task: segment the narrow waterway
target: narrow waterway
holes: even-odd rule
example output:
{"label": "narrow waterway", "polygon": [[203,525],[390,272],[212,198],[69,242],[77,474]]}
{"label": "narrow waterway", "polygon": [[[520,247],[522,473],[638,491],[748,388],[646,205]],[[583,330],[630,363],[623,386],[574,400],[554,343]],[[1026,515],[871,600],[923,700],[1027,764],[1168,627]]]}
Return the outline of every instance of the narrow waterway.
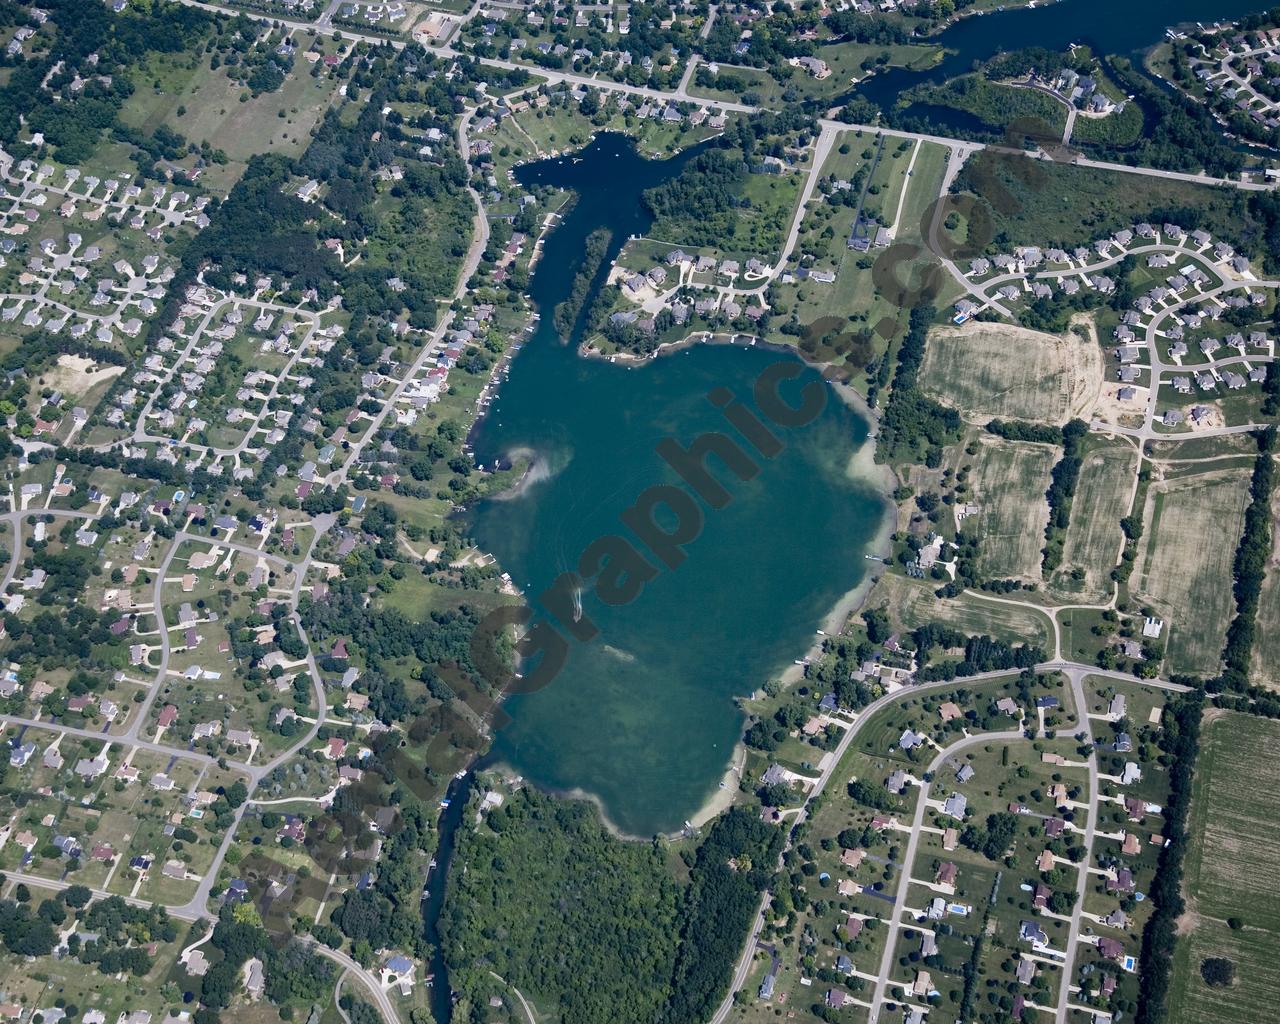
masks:
{"label": "narrow waterway", "polygon": [[[1013,9],[966,17],[930,40],[946,49],[944,59],[934,67],[921,71],[897,68],[875,74],[855,87],[842,101],[861,95],[886,110],[891,109],[902,92],[924,83],[938,84],[973,69],[975,65],[1005,52],[1038,46],[1059,53],[1073,44],[1086,44],[1097,54],[1130,56],[1139,65],[1142,53],[1162,40],[1167,27],[1232,20],[1268,9],[1273,5],[1257,0],[1126,0],[1121,5],[1112,0],[1062,0],[1042,6]],[[939,126],[951,126],[958,131],[970,130],[975,119],[966,113],[945,108],[931,108],[927,111]]]}
{"label": "narrow waterway", "polygon": [[482,771],[489,762],[487,758],[482,758],[472,766],[464,776],[453,780],[446,794],[448,805],[441,813],[438,823],[438,842],[434,857],[436,862],[427,879],[427,895],[423,898],[422,909],[425,939],[432,946],[432,955],[428,970],[431,977],[429,1004],[435,1024],[450,1024],[452,1017],[452,996],[447,967],[440,944],[439,921],[444,902],[447,880],[454,853],[457,835],[470,795],[476,772]]}

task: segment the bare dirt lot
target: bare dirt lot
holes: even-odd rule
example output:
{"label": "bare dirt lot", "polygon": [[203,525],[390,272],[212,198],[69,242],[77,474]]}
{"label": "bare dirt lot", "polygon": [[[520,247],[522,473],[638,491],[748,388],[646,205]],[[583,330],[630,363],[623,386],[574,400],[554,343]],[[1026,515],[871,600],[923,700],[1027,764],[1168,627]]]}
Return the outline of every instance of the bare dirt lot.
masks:
{"label": "bare dirt lot", "polygon": [[1061,424],[1075,416],[1086,416],[1098,400],[1104,381],[1103,350],[1094,339],[1091,327],[1078,320],[1087,337],[1081,337],[1073,328],[1062,335],[1051,335],[1010,324],[976,322],[937,328],[930,334],[920,378],[922,389],[941,402],[957,409],[969,421],[984,423],[993,418],[1012,418]]}
{"label": "bare dirt lot", "polygon": [[55,365],[41,375],[44,384],[60,391],[70,399],[75,399],[87,393],[96,386],[117,376],[123,372],[124,367],[108,364],[101,364],[91,359],[73,354],[63,354],[58,356]]}

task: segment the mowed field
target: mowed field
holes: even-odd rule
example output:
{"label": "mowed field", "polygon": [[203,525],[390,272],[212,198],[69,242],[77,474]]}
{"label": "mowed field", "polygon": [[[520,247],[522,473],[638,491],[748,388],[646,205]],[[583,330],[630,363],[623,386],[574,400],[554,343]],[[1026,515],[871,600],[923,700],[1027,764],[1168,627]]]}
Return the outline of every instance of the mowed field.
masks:
{"label": "mowed field", "polygon": [[939,401],[957,409],[966,419],[984,424],[992,418],[1012,418],[1060,424],[1089,410],[1100,393],[1104,376],[1102,348],[1070,331],[1058,336],[1008,324],[975,322],[936,328],[930,333],[919,381],[924,391]]}
{"label": "mowed field", "polygon": [[[1280,530],[1276,530],[1273,524],[1273,552],[1268,565],[1259,603],[1251,675],[1254,682],[1280,690]],[[1272,524],[1280,521],[1280,492],[1272,500]]]}
{"label": "mowed field", "polygon": [[938,599],[933,595],[939,585],[936,581],[915,579],[887,572],[877,581],[868,599],[868,607],[884,607],[895,629],[907,631],[932,622],[943,623],[966,633],[987,634],[1011,643],[1034,643],[1048,650],[1052,645],[1047,615],[1025,607],[984,600],[969,590],[956,599]]}
{"label": "mowed field", "polygon": [[[1280,847],[1275,840],[1275,824],[1280,814],[1280,722],[1237,713],[1211,710],[1202,728],[1188,831],[1190,839],[1183,887],[1189,913],[1182,919],[1170,995],[1169,1020],[1213,1024],[1245,1024],[1276,1019],[1275,998],[1280,989],[1280,892],[1273,883],[1280,868]],[[1224,957],[1235,962],[1236,981],[1230,988],[1209,988],[1200,977],[1200,965],[1206,957]],[[1242,930],[1233,930],[1225,922],[1234,916],[1244,924]]]}
{"label": "mowed field", "polygon": [[1111,590],[1110,573],[1117,563],[1123,537],[1119,523],[1128,513],[1137,467],[1137,452],[1126,442],[1102,443],[1085,456],[1072,506],[1072,514],[1065,538],[1063,562],[1058,576],[1067,577],[1075,569],[1084,570],[1085,578],[1083,583],[1069,582],[1080,589],[1071,591],[1073,597],[1093,597],[1104,600]]}
{"label": "mowed field", "polygon": [[1234,607],[1232,588],[1232,566],[1242,529],[1250,476],[1246,469],[1218,471],[1161,482],[1150,487],[1144,516],[1145,534],[1138,569],[1130,584],[1141,601],[1153,604],[1168,621],[1167,665],[1168,671],[1210,674],[1218,671],[1225,635]]}
{"label": "mowed field", "polygon": [[979,539],[979,571],[983,578],[1039,580],[1041,556],[1049,510],[1044,495],[1049,483],[1049,474],[1060,452],[1049,445],[1010,442],[983,435],[979,440],[979,451],[967,464],[971,465],[971,492],[967,499],[979,505],[980,512],[962,523],[963,532],[976,534]]}

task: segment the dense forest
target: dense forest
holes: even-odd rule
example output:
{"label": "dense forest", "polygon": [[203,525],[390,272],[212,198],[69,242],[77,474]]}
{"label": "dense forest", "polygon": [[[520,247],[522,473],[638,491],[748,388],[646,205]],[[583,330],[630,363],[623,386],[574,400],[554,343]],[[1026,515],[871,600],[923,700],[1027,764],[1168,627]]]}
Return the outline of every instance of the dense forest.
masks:
{"label": "dense forest", "polygon": [[487,990],[491,970],[553,1012],[566,1024],[594,1024],[606,1020],[620,1024],[695,1024],[706,1019],[727,990],[732,968],[761,895],[771,880],[785,834],[742,807],[732,809],[717,820],[696,852],[683,853],[690,879],[682,890],[675,880],[663,843],[620,842],[607,833],[589,802],[559,800],[525,788],[488,814],[485,825],[461,832],[440,930],[455,989],[473,999]]}
{"label": "dense forest", "polygon": [[1042,572],[1049,573],[1062,563],[1065,535],[1070,519],[1071,508],[1083,462],[1081,447],[1089,430],[1087,422],[1074,418],[1060,431],[1064,449],[1062,458],[1055,464],[1051,472],[1051,481],[1045,495],[1050,511],[1045,530],[1045,545],[1042,551]]}
{"label": "dense forest", "polygon": [[922,394],[917,387],[918,372],[923,361],[927,335],[936,313],[932,306],[920,306],[911,311],[907,333],[899,349],[897,366],[892,379],[892,389],[884,408],[876,452],[876,460],[895,462],[924,460],[930,467],[939,464],[943,445],[958,438],[961,425],[960,415]]}
{"label": "dense forest", "polygon": [[1199,751],[1199,733],[1204,701],[1201,693],[1189,693],[1164,706],[1159,743],[1163,760],[1169,764],[1170,795],[1164,807],[1164,846],[1159,852],[1157,872],[1148,896],[1155,908],[1144,929],[1139,964],[1139,994],[1136,1024],[1161,1024],[1168,1019],[1167,997],[1174,950],[1177,944],[1177,923],[1185,907],[1181,887],[1187,840],[1186,826],[1191,797],[1194,765]]}
{"label": "dense forest", "polygon": [[943,680],[1012,668],[1027,669],[1046,659],[1047,655],[1043,649],[1033,644],[1014,644],[985,635],[969,635],[944,625],[932,623],[913,630],[911,637],[921,658],[926,658],[936,649],[963,648],[964,654],[959,662],[950,659],[936,663],[925,664],[915,675],[920,681]]}
{"label": "dense forest", "polygon": [[582,801],[561,801],[526,788],[488,814],[486,826],[460,832],[447,900],[439,925],[453,988],[464,994],[479,994],[491,969],[541,1005],[557,1008],[563,1024],[595,1024],[606,1020],[626,1024],[651,1024],[661,1014],[675,959],[680,896],[659,845],[617,842],[599,823],[594,806]]}
{"label": "dense forest", "polygon": [[600,227],[591,232],[585,241],[583,261],[573,279],[569,296],[555,307],[553,316],[556,329],[562,340],[568,340],[581,315],[592,285],[603,264],[612,236],[610,229]]}
{"label": "dense forest", "polygon": [[1225,664],[1224,684],[1230,689],[1242,689],[1247,686],[1256,630],[1256,620],[1260,595],[1272,548],[1271,498],[1275,482],[1275,466],[1274,455],[1277,445],[1277,429],[1273,426],[1259,434],[1259,452],[1256,456],[1250,491],[1250,503],[1246,511],[1244,528],[1233,565],[1233,591],[1238,611],[1228,629],[1223,657]]}
{"label": "dense forest", "polygon": [[651,232],[654,236],[679,244],[695,246],[722,246],[731,241],[736,232],[737,211],[741,205],[740,192],[748,172],[746,164],[738,154],[722,149],[713,149],[699,154],[689,161],[676,177],[643,193],[643,204],[654,220]]}

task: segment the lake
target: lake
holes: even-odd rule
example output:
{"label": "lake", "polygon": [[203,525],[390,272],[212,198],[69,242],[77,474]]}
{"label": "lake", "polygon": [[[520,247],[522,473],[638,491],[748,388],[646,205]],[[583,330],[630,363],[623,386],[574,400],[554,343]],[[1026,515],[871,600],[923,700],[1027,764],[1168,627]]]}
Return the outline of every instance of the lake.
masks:
{"label": "lake", "polygon": [[[807,651],[824,616],[867,575],[867,549],[882,522],[887,502],[873,485],[850,475],[850,461],[867,440],[867,423],[826,388],[828,399],[816,421],[800,429],[774,429],[784,448],[773,458],[756,457],[760,474],[745,483],[711,460],[732,499],[721,509],[701,503],[705,523],[680,566],[661,571],[632,603],[611,608],[586,591],[582,611],[601,631],[592,641],[574,644],[565,667],[544,690],[508,701],[512,722],[498,735],[493,754],[542,787],[596,797],[609,821],[626,833],[644,836],[679,829],[717,789],[740,735],[743,720],[733,698],[750,693]],[[576,568],[582,550],[602,535],[623,533],[619,516],[647,487],[681,481],[654,449],[666,437],[687,445],[706,430],[736,435],[706,393],[725,387],[751,406],[755,378],[780,361],[802,368],[793,355],[744,346],[698,345],[633,368],[581,356],[557,337],[551,322],[554,306],[568,294],[588,233],[602,225],[614,230],[611,260],[628,235],[648,228],[640,193],[677,173],[689,154],[663,162],[645,160],[622,135],[603,135],[578,155],[526,165],[517,172],[522,183],[580,190],[577,202],[547,240],[529,289],[543,317],[538,330],[513,362],[509,379],[472,437],[477,460],[485,465],[522,448],[537,452],[538,474],[516,497],[485,502],[471,513],[476,542],[496,555],[542,618],[546,612],[537,596],[561,573]],[[791,397],[804,379],[781,391]]]}

